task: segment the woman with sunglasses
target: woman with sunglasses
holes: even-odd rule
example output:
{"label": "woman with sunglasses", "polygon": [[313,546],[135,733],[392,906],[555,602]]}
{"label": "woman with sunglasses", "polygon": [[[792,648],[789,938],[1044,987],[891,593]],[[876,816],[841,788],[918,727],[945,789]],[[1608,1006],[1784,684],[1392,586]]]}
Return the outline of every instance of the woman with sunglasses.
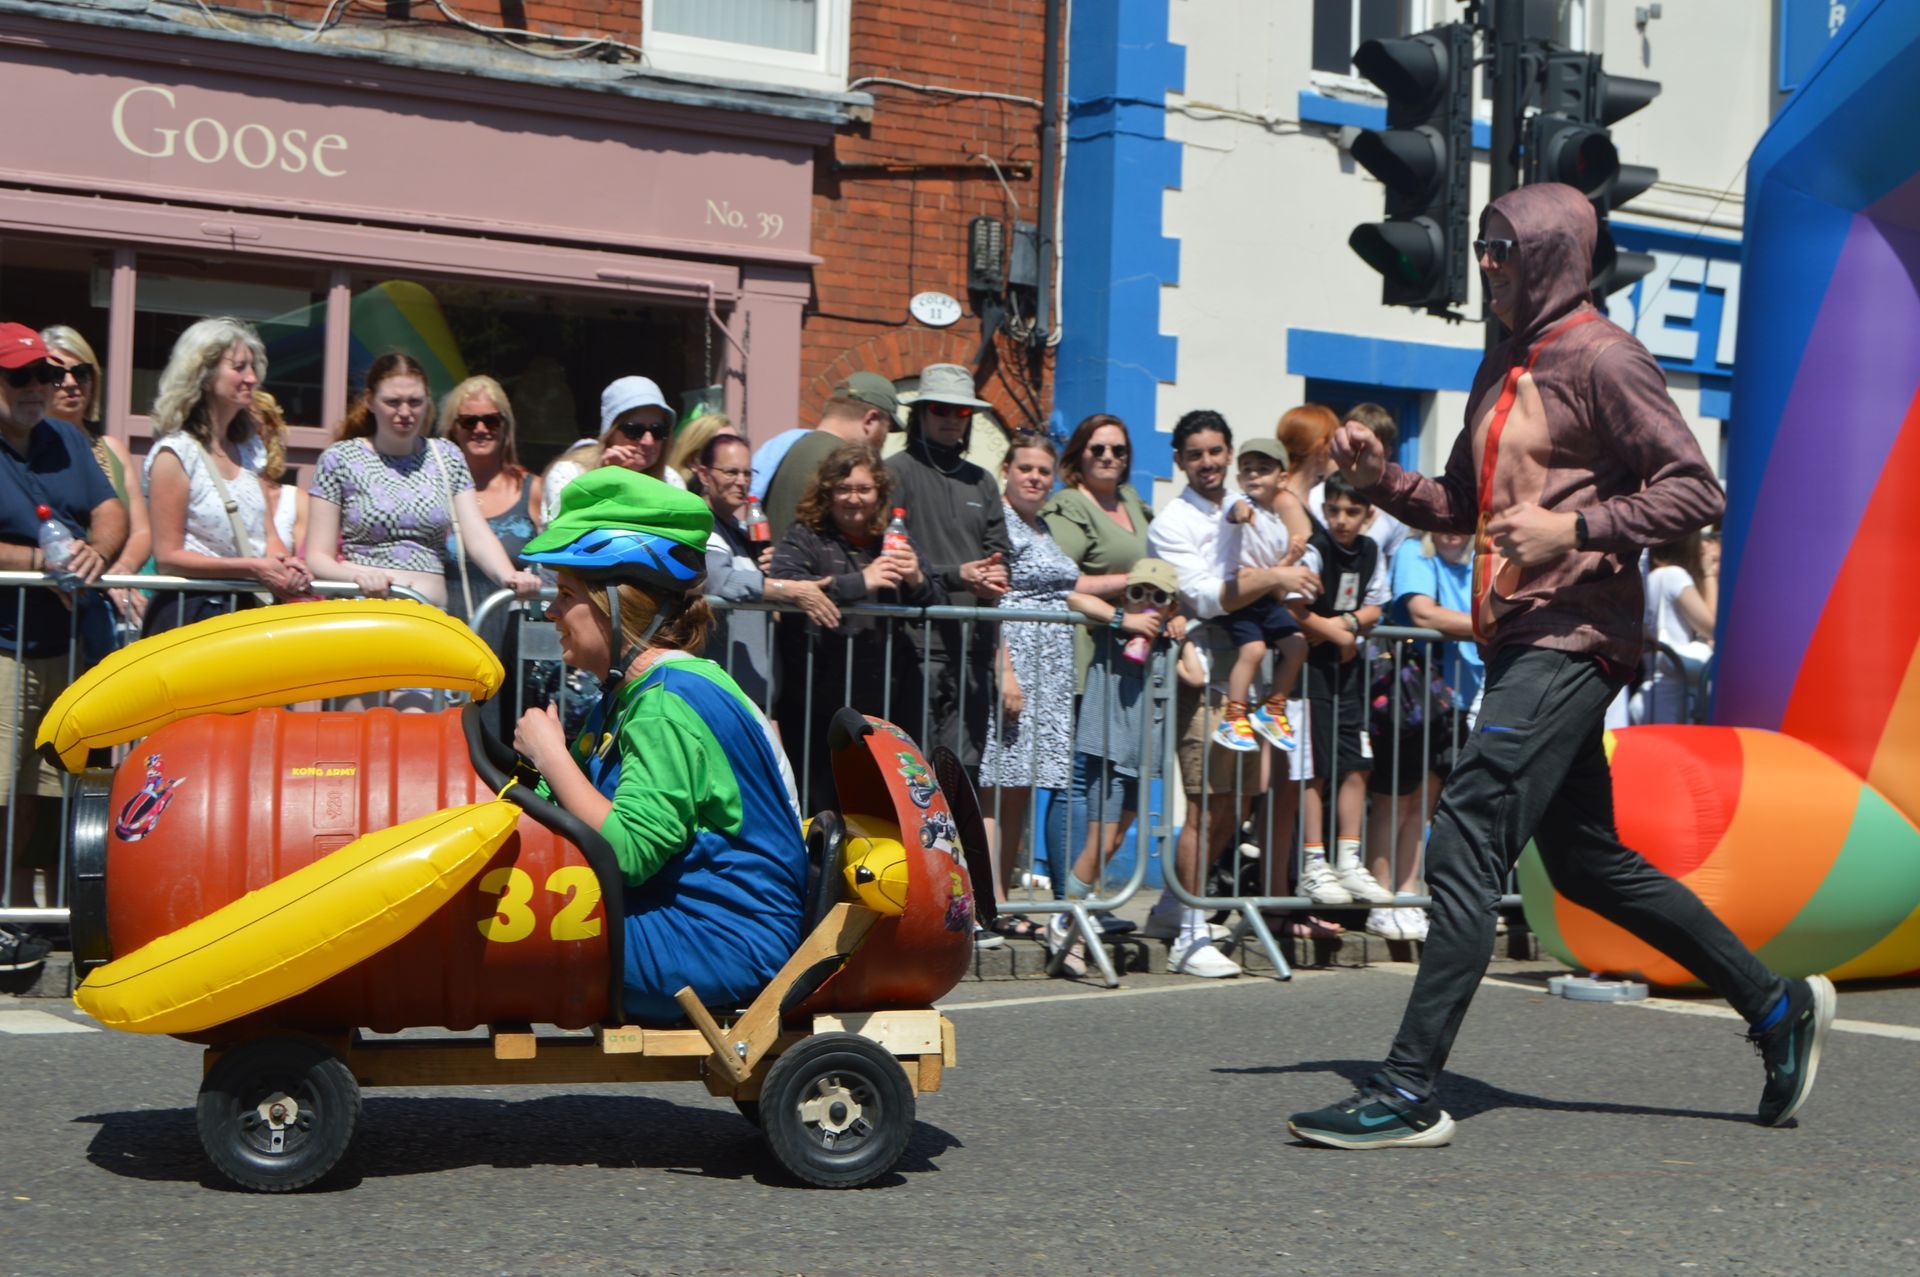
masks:
{"label": "woman with sunglasses", "polygon": [[575,445],[547,468],[542,505],[544,525],[557,512],[560,492],[579,475],[604,465],[619,465],[683,489],[688,485],[679,472],[667,464],[667,449],[674,430],[674,417],[658,385],[648,377],[624,376],[606,385],[601,397],[601,434],[594,443]]}
{"label": "woman with sunglasses", "polygon": [[[1147,535],[1153,512],[1129,482],[1131,451],[1129,429],[1119,417],[1098,412],[1082,420],[1073,431],[1061,455],[1059,469],[1062,488],[1042,507],[1041,515],[1060,550],[1080,568],[1077,592],[1112,603],[1120,600],[1132,567],[1147,554]],[[1087,797],[1099,778],[1084,774],[1082,761],[1075,757],[1069,802],[1051,806],[1048,845],[1079,849],[1087,840]],[[1094,646],[1086,631],[1076,631],[1074,644],[1075,692],[1083,691]],[[1057,894],[1067,885],[1056,875],[1053,884]]]}
{"label": "woman with sunglasses", "polygon": [[[138,573],[148,562],[152,545],[147,500],[140,482],[129,483],[127,476],[134,463],[124,441],[105,433],[102,417],[102,370],[99,359],[84,337],[68,325],[54,325],[40,330],[51,363],[61,377],[54,386],[45,415],[79,427],[93,440],[93,454],[129,513],[129,532],[124,548],[105,572],[113,575]],[[146,595],[136,590],[116,590],[109,592],[117,610],[126,622],[137,627],[146,610]]]}
{"label": "woman with sunglasses", "polygon": [[[1036,786],[1064,799],[1072,762],[1073,629],[1064,625],[1010,622],[1003,624],[994,663],[1000,689],[999,704],[991,715],[979,773],[988,840],[995,868],[995,898],[1004,900],[1013,883]],[[999,605],[1003,609],[1061,611],[1080,579],[1079,567],[1056,546],[1039,514],[1054,486],[1056,451],[1052,440],[1041,433],[1016,434],[1003,466],[1003,514],[1011,546],[1007,564],[1010,584]],[[1000,914],[994,928],[1003,935],[1037,940],[1040,929],[1019,914]],[[1065,866],[1053,864],[1049,856],[1048,876],[1057,882]]]}
{"label": "woman with sunglasses", "polygon": [[[708,595],[728,602],[767,601],[796,605],[817,624],[830,628],[840,622],[839,610],[822,590],[828,579],[811,580],[767,578],[775,549],[770,542],[756,542],[742,520],[752,474],[749,446],[740,436],[725,432],[714,435],[690,464],[698,487],[708,502],[714,521],[706,552]],[[709,635],[705,656],[723,666],[755,704],[766,708],[771,706],[772,616],[765,611],[728,609],[720,613]]]}

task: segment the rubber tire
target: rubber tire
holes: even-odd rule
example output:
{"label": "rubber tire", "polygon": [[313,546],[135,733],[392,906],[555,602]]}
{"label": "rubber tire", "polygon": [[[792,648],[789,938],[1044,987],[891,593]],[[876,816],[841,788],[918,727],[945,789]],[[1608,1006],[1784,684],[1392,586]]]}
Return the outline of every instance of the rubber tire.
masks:
{"label": "rubber tire", "polygon": [[[320,1045],[297,1038],[265,1038],[249,1042],[223,1054],[204,1079],[198,1096],[196,1125],[205,1152],[220,1172],[240,1187],[263,1192],[287,1192],[310,1185],[330,1172],[347,1152],[361,1116],[361,1095],[357,1082],[343,1061]],[[277,1092],[284,1092],[298,1104],[299,1116],[277,1153],[266,1147],[270,1129],[256,1116],[257,1106]]]}
{"label": "rubber tire", "polygon": [[[915,1095],[899,1060],[875,1042],[852,1033],[833,1032],[808,1037],[777,1058],[765,1079],[759,1103],[762,1131],[778,1161],[799,1179],[819,1187],[850,1188],[865,1184],[892,1170],[904,1153],[915,1123]],[[835,1135],[810,1125],[802,1115],[801,1105],[817,1094],[820,1083],[831,1080],[847,1088],[862,1107],[866,1130]]]}

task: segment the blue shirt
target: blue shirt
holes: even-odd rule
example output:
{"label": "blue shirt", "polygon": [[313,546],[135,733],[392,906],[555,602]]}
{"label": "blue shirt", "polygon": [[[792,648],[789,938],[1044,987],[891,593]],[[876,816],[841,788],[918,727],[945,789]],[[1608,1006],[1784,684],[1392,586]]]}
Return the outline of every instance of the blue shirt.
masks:
{"label": "blue shirt", "polygon": [[[75,425],[45,418],[32,429],[25,458],[0,439],[0,544],[38,546],[39,519],[35,506],[46,504],[74,536],[84,539],[90,530],[92,510],[117,496],[94,456],[90,439]],[[67,650],[71,614],[48,587],[25,588],[25,657],[62,656]],[[20,636],[16,632],[20,589],[0,589],[0,651],[21,652]]]}
{"label": "blue shirt", "polygon": [[[1425,595],[1441,607],[1471,614],[1471,562],[1453,563],[1437,554],[1427,555],[1421,542],[1410,539],[1399,545],[1392,559],[1391,586],[1394,597],[1391,614],[1394,624],[1412,625],[1407,602],[1411,595]],[[1454,691],[1462,711],[1470,707],[1483,679],[1483,661],[1477,644],[1468,640],[1449,643],[1440,674]]]}

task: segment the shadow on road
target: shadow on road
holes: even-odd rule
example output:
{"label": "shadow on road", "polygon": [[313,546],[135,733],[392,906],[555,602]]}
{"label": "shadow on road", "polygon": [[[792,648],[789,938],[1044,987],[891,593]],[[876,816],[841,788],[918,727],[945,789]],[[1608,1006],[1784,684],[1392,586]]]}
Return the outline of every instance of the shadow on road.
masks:
{"label": "shadow on road", "polygon": [[[342,1165],[308,1191],[341,1191],[370,1179],[444,1172],[469,1167],[597,1166],[613,1169],[646,1169],[724,1179],[750,1179],[773,1187],[799,1184],[775,1160],[755,1128],[736,1113],[637,1096],[576,1094],[512,1100],[471,1097],[379,1096],[366,1098],[355,1142]],[[199,1183],[203,1188],[239,1191],[214,1170],[201,1149],[193,1108],[95,1113],[72,1119],[100,1126],[87,1151],[90,1162],[119,1176],[152,1181]],[[874,1181],[870,1188],[903,1183],[905,1175],[938,1171],[937,1158],[961,1141],[939,1127],[918,1121],[897,1170]]]}
{"label": "shadow on road", "polygon": [[[1670,1117],[1753,1124],[1753,1111],[1722,1112],[1584,1099],[1556,1099],[1508,1090],[1449,1070],[1443,1077],[1444,1107],[1458,1121],[1503,1108],[1616,1115]],[[1378,1060],[1319,1060],[1280,1065],[1216,1068],[1212,1072],[1228,1075],[1315,1073],[1335,1075],[1355,1087],[1381,1068]]]}

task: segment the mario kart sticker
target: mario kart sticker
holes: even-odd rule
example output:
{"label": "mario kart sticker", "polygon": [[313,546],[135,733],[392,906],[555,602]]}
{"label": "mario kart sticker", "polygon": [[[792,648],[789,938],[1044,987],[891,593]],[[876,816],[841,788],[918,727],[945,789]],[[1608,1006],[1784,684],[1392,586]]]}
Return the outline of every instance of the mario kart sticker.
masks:
{"label": "mario kart sticker", "polygon": [[945,928],[952,932],[970,932],[974,925],[975,918],[972,894],[964,888],[962,876],[957,872],[950,872],[950,897],[943,920]]}
{"label": "mario kart sticker", "polygon": [[871,725],[893,736],[897,739],[917,749],[917,745],[905,731],[890,721],[871,715],[866,715],[866,721]]}
{"label": "mario kart sticker", "polygon": [[163,774],[162,756],[156,753],[148,756],[143,787],[122,806],[115,827],[114,834],[124,842],[140,841],[151,833],[172,801],[174,791],[184,780],[167,781]]}
{"label": "mario kart sticker", "polygon": [[959,834],[953,818],[946,810],[929,810],[923,815],[920,827],[920,840],[924,849],[941,851],[957,862],[959,858]]}
{"label": "mario kart sticker", "polygon": [[914,753],[900,750],[896,756],[898,763],[897,774],[907,786],[909,796],[916,806],[922,809],[928,808],[937,789],[936,783],[932,775]]}

